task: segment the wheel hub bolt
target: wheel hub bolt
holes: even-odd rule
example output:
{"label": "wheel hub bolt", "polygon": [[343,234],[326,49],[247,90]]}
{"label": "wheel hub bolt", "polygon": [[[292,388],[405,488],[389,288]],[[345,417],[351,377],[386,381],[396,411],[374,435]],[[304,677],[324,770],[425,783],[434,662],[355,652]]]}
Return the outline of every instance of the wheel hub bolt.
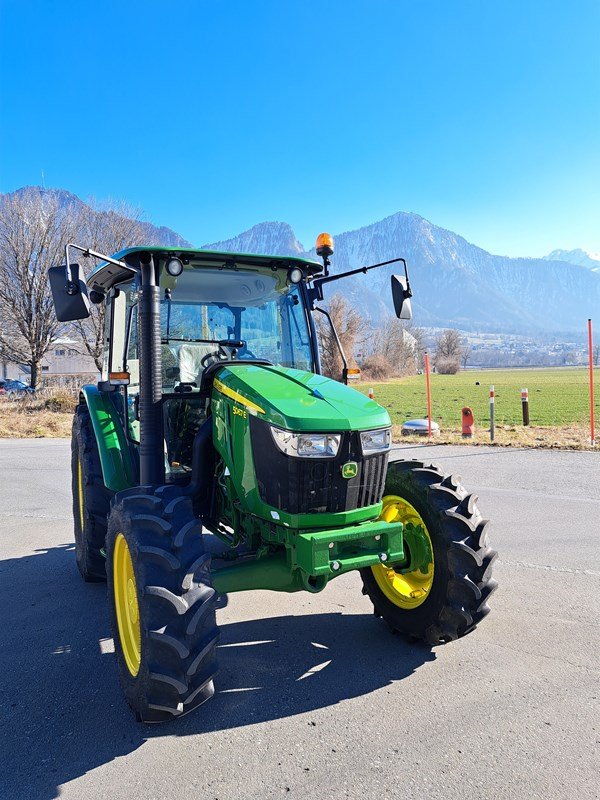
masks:
{"label": "wheel hub bolt", "polygon": [[333,571],[337,571],[340,569],[340,565],[339,561],[333,561],[331,564],[331,568]]}
{"label": "wheel hub bolt", "polygon": [[387,553],[383,552],[379,554],[379,558],[381,562],[384,562],[388,560],[388,556]]}
{"label": "wheel hub bolt", "polygon": [[334,542],[330,542],[328,546],[329,546],[329,549],[333,549],[334,547]]}
{"label": "wheel hub bolt", "polygon": [[379,541],[381,539],[381,535],[380,534],[376,534],[378,535],[374,535],[376,536],[374,537],[376,541]]}

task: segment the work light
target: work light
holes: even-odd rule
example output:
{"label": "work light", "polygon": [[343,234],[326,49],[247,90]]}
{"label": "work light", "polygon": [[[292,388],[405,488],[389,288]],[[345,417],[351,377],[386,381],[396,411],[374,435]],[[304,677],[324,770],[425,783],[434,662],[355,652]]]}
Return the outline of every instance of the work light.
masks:
{"label": "work light", "polygon": [[183,271],[184,267],[183,263],[180,259],[176,257],[172,257],[167,261],[166,265],[166,269],[169,275],[176,277],[180,275]]}
{"label": "work light", "polygon": [[303,271],[298,267],[293,267],[288,270],[287,276],[288,278],[288,282],[292,284],[296,284],[300,283],[303,278]]}

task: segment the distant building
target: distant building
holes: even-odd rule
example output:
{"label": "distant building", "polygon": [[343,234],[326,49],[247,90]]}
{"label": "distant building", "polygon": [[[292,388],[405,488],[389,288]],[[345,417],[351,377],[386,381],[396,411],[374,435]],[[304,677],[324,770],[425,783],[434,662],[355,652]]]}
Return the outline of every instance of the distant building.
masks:
{"label": "distant building", "polygon": [[[73,340],[63,338],[55,341],[42,361],[40,377],[41,384],[47,384],[57,386],[96,380],[99,376],[99,372],[94,361],[90,356],[82,354],[78,349],[78,343]],[[20,380],[29,384],[30,376],[30,368],[26,365],[0,362],[0,378]]]}

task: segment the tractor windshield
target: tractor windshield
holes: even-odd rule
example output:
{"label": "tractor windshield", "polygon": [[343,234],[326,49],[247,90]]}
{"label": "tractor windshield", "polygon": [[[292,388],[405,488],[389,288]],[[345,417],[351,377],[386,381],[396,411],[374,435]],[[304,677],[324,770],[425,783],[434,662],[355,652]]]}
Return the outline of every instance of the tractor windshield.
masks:
{"label": "tractor windshield", "polygon": [[218,354],[220,342],[225,340],[245,342],[235,357],[242,359],[265,359],[277,365],[307,370],[313,370],[313,363],[307,314],[298,285],[288,285],[286,271],[213,269],[189,267],[176,279],[164,273],[161,283],[161,331],[163,370],[163,384],[167,387],[177,382],[199,383],[199,379],[212,354]]}

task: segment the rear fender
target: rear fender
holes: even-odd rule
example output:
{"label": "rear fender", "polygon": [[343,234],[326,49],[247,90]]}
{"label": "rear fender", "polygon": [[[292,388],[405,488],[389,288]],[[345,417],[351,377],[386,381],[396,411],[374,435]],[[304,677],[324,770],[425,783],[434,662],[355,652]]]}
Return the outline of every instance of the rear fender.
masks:
{"label": "rear fender", "polygon": [[134,473],[128,442],[121,419],[108,393],[100,391],[96,385],[86,385],[81,390],[89,410],[99,454],[105,486],[112,491],[117,492],[128,488],[136,484],[133,477]]}

